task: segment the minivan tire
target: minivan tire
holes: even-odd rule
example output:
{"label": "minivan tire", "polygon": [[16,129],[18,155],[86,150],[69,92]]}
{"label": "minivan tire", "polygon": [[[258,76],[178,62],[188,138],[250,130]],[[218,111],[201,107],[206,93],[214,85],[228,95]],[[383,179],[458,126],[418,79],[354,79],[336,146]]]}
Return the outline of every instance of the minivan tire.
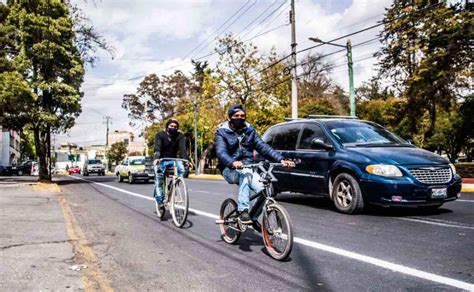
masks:
{"label": "minivan tire", "polygon": [[[365,205],[363,196],[359,184],[355,178],[351,175],[347,173],[340,173],[334,181],[332,192],[332,196],[335,206],[339,212],[347,214],[355,214],[359,213],[363,210]],[[350,196],[348,199],[348,195]]]}

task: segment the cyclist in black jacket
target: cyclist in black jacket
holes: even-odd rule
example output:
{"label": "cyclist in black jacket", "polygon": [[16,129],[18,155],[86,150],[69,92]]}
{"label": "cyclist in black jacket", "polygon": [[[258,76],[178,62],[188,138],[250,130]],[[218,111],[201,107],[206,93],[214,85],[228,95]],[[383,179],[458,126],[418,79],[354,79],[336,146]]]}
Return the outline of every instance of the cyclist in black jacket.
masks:
{"label": "cyclist in black jacket", "polygon": [[[162,209],[163,207],[163,191],[161,186],[163,185],[164,174],[167,168],[174,166],[174,162],[170,160],[161,161],[158,166],[158,160],[166,158],[179,158],[189,160],[186,151],[186,137],[179,131],[179,122],[175,119],[172,118],[167,121],[166,125],[166,129],[156,134],[154,142],[154,159],[153,163],[155,166],[155,199]],[[183,176],[185,171],[183,161],[176,161],[178,176]]]}

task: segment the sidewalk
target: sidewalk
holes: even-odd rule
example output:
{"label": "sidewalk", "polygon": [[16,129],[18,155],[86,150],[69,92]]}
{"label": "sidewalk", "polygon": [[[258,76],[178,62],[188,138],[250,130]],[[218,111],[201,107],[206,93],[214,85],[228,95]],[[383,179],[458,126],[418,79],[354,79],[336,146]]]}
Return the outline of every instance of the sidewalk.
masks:
{"label": "sidewalk", "polygon": [[66,230],[65,220],[54,189],[45,188],[42,184],[35,183],[36,177],[13,177],[0,179],[0,219],[2,227],[0,233],[0,291],[74,291],[85,290],[81,280],[81,273],[75,270],[74,255],[73,248]]}

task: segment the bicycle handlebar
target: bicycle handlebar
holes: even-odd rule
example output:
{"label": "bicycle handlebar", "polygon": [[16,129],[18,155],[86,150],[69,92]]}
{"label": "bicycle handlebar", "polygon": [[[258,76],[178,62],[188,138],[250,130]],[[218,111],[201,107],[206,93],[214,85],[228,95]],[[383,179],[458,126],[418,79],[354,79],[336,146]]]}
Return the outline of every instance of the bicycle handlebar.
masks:
{"label": "bicycle handlebar", "polygon": [[189,163],[190,161],[186,159],[176,158],[159,158],[161,159],[157,159],[158,163],[160,163],[162,161],[178,161],[187,162]]}

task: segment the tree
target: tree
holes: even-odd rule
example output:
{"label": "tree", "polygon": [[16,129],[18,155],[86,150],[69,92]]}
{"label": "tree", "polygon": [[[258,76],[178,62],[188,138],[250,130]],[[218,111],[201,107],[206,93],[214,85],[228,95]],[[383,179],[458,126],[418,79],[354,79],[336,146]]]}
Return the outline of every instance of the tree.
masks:
{"label": "tree", "polygon": [[128,111],[131,125],[135,125],[136,122],[146,123],[151,123],[168,118],[179,112],[178,104],[181,99],[185,98],[191,87],[191,80],[180,71],[175,71],[173,74],[168,76],[164,75],[160,77],[155,74],[151,74],[145,77],[143,81],[140,83],[136,93],[130,94],[125,94],[123,98],[122,107]]}
{"label": "tree", "polygon": [[[473,26],[474,18],[473,12],[461,4],[449,5],[444,1],[408,0],[396,0],[387,11],[384,21],[384,29],[380,36],[384,47],[379,55],[381,59],[381,64],[380,76],[389,77],[407,100],[407,113],[405,121],[408,126],[411,135],[422,135],[422,141],[426,141],[435,134],[437,114],[443,111],[449,111],[458,94],[469,88],[470,68],[473,60],[472,41],[474,34]],[[425,115],[429,120],[420,121]]]}
{"label": "tree", "polygon": [[27,127],[32,130],[40,167],[39,180],[50,180],[51,176],[47,170],[50,163],[51,131],[64,131],[73,126],[75,118],[81,113],[81,106],[80,102],[82,94],[79,89],[83,81],[84,69],[84,57],[88,62],[88,51],[103,42],[90,26],[80,24],[75,17],[74,10],[63,1],[17,1],[9,0],[6,4],[0,3],[0,66],[2,70],[0,74],[0,123],[8,128],[18,130]]}
{"label": "tree", "polygon": [[107,152],[107,157],[109,161],[115,162],[115,164],[119,164],[126,156],[128,151],[127,149],[127,145],[122,141],[114,143],[113,143],[110,148]]}
{"label": "tree", "polygon": [[36,156],[36,152],[35,152],[33,132],[29,130],[24,130],[20,132],[20,141],[21,139],[20,148],[20,156],[21,160],[32,159]]}

